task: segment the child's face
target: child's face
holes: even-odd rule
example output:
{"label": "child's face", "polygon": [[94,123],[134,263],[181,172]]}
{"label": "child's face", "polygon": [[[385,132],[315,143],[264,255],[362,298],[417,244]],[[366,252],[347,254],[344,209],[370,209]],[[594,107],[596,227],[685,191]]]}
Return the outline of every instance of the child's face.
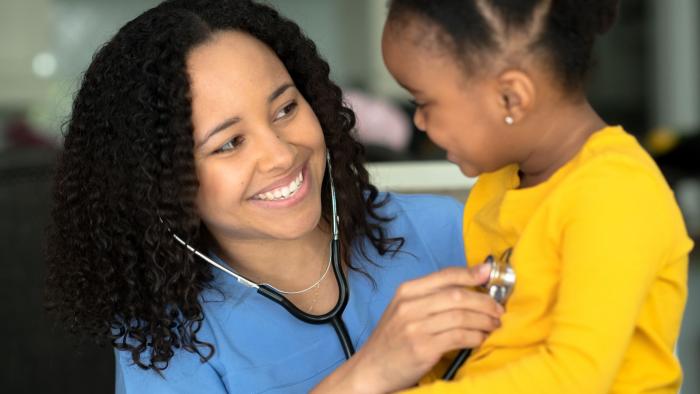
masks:
{"label": "child's face", "polygon": [[196,206],[203,222],[218,241],[233,240],[292,239],[300,237],[316,228],[321,216],[321,186],[325,168],[325,145],[321,127],[312,109],[298,90],[283,64],[271,50],[261,42],[246,34],[238,32],[223,32],[193,50],[188,57],[188,72],[191,82],[192,104],[195,150],[195,164],[199,185]]}
{"label": "child's face", "polygon": [[517,137],[504,121],[506,114],[496,78],[480,77],[467,80],[463,68],[447,50],[440,48],[439,39],[421,38],[430,27],[420,26],[420,22],[414,22],[407,25],[394,25],[390,22],[385,28],[382,43],[382,48],[385,64],[396,80],[414,96],[417,105],[414,122],[419,129],[426,132],[433,142],[447,151],[447,158],[458,165],[466,176],[476,176],[482,173],[494,171],[515,161],[517,147]]}

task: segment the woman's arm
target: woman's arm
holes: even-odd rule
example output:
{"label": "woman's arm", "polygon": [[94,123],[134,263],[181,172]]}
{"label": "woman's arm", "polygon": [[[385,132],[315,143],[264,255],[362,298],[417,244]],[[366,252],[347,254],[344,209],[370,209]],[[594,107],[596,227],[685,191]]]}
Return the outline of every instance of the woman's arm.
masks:
{"label": "woman's arm", "polygon": [[499,318],[504,309],[486,295],[466,289],[484,283],[488,277],[488,267],[480,266],[472,268],[449,268],[403,284],[397,291],[367,343],[349,360],[320,383],[312,392],[316,394],[325,393],[384,393],[413,386],[447,351],[478,346],[487,334],[499,326]]}

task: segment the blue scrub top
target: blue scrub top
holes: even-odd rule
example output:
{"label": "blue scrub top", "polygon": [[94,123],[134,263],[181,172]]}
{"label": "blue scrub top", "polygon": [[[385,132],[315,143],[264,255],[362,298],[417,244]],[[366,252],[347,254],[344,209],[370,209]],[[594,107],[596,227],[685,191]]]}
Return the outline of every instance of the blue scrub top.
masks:
{"label": "blue scrub top", "polygon": [[[215,274],[214,287],[220,291],[207,290],[201,296],[205,319],[197,336],[199,340],[213,344],[216,350],[209,362],[202,363],[196,354],[177,349],[162,376],[151,370],[143,370],[132,363],[130,353],[116,350],[116,393],[306,393],[346,360],[334,330],[329,324],[313,325],[301,322],[281,307],[213,267]],[[367,340],[400,284],[450,266],[466,266],[461,230],[462,205],[450,197],[390,194],[389,202],[378,211],[383,217],[395,217],[385,226],[389,237],[402,237],[406,240],[400,252],[393,256],[389,253],[380,256],[370,242],[365,240],[365,251],[374,264],[367,262],[356,250],[353,254],[353,264],[360,267],[374,279],[376,287],[364,274],[351,270],[348,275],[350,295],[343,317],[355,348],[359,349]]]}

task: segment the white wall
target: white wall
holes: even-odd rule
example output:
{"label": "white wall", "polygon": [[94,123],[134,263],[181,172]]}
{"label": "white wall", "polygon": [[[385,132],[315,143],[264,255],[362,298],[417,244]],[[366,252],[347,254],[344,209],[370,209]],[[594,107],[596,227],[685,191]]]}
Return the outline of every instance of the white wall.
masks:
{"label": "white wall", "polygon": [[700,3],[696,0],[674,0],[670,1],[648,0],[651,20],[650,29],[650,37],[653,51],[653,60],[650,80],[654,91],[650,98],[654,121],[657,126],[676,128],[681,132],[700,129],[700,42]]}
{"label": "white wall", "polygon": [[0,10],[0,71],[0,106],[7,107],[22,107],[33,102],[38,98],[45,94],[48,88],[48,81],[37,76],[32,71],[32,60],[37,53],[48,50],[50,46],[50,17],[52,9],[52,0],[35,0],[31,1],[11,0],[3,0]]}
{"label": "white wall", "polygon": [[[80,76],[98,47],[107,40],[126,22],[159,2],[155,0],[2,0],[0,6],[0,108],[28,108],[32,122],[49,133],[57,134],[70,109],[71,101]],[[386,5],[384,0],[268,0],[267,2],[301,25],[303,29],[316,43],[322,56],[330,63],[332,78],[342,86],[358,86],[376,93],[395,95],[402,92],[385,70],[381,58],[379,43]],[[31,71],[32,59],[40,52],[47,52],[55,56],[56,70],[49,78],[40,78]]]}

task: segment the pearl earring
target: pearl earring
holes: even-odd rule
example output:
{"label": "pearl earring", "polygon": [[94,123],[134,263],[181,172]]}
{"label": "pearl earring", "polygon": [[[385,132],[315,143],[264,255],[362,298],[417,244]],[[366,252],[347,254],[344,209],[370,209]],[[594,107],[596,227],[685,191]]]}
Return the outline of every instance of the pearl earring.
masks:
{"label": "pearl earring", "polygon": [[507,115],[504,120],[507,125],[513,125],[514,123],[514,119],[511,115]]}

